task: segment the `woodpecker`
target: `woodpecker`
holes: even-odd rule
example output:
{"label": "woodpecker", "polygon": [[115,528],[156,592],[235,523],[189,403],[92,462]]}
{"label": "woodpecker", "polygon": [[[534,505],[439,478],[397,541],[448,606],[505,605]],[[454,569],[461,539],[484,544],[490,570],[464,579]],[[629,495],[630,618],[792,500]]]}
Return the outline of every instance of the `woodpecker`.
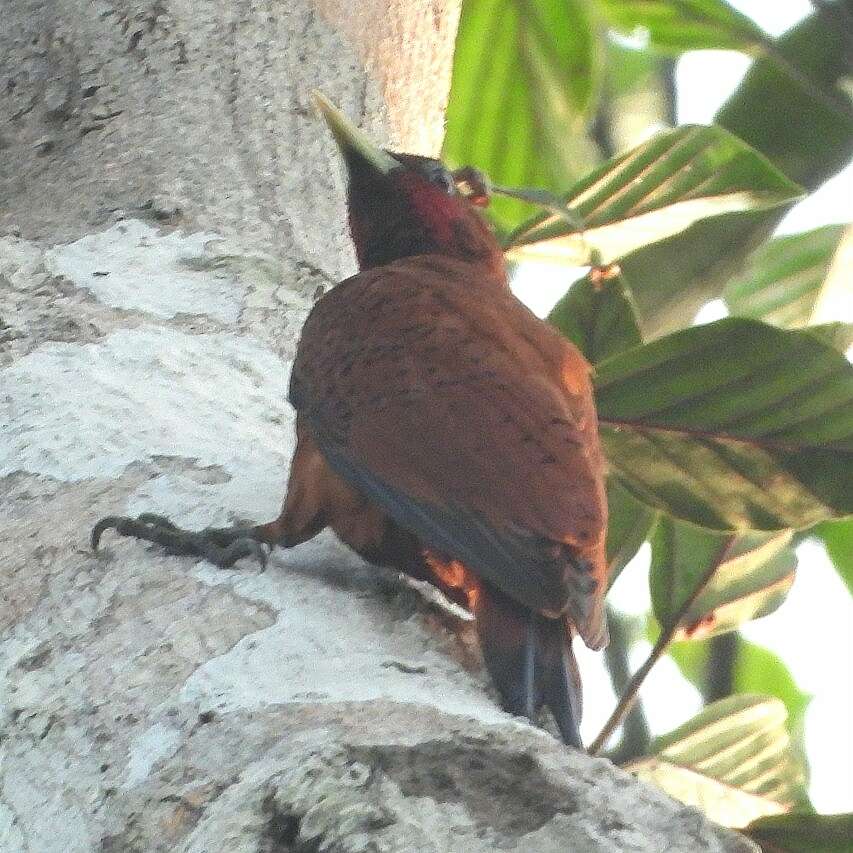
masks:
{"label": "woodpecker", "polygon": [[505,711],[535,720],[543,707],[550,709],[564,742],[580,749],[581,687],[571,643],[576,631],[592,649],[607,643],[604,601],[607,583],[604,469],[588,363],[576,348],[511,295],[502,248],[479,211],[483,193],[465,193],[441,161],[379,149],[321,94],[314,97],[344,159],[348,176],[347,209],[360,270],[318,300],[303,327],[292,371],[288,398],[296,410],[297,443],[282,511],[274,521],[254,526],[185,531],[158,515],[103,518],[91,532],[94,549],[106,529],[158,543],[172,553],[197,555],[223,567],[250,555],[265,561],[267,548],[295,546],[328,528],[366,560],[433,583],[473,614],[484,660]]}

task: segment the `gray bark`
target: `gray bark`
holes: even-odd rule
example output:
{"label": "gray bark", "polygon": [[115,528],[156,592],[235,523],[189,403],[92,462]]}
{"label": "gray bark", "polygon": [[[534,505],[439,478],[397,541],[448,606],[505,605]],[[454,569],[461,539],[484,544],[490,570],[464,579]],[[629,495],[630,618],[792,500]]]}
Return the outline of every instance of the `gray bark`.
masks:
{"label": "gray bark", "polygon": [[431,598],[358,561],[328,536],[276,557],[263,575],[250,566],[229,572],[112,537],[98,556],[87,549],[90,525],[105,514],[155,509],[191,526],[272,517],[282,496],[292,445],[292,414],[285,401],[287,366],[300,324],[317,294],[353,269],[341,199],[342,179],[330,140],[309,109],[308,92],[319,86],[378,137],[409,150],[432,153],[440,141],[458,4],[452,0],[371,0],[357,10],[335,0],[5,0],[0,31],[0,668],[0,851],[39,853],[202,851],[733,851],[751,845],[608,764],[567,750],[546,734],[499,713],[482,675],[469,625]]}

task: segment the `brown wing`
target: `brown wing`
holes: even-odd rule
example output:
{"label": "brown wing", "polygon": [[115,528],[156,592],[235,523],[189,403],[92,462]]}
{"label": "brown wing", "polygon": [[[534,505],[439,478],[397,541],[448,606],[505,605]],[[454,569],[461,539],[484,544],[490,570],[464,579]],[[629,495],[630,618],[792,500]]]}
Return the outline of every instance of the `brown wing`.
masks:
{"label": "brown wing", "polygon": [[362,273],[341,284],[319,302],[304,326],[291,381],[291,400],[309,424],[322,451],[335,470],[436,551],[459,560],[527,606],[549,614],[567,612],[588,643],[597,647],[606,640],[601,606],[606,585],[604,551],[606,516],[602,463],[587,364],[577,351],[519,303],[502,282],[477,280],[478,268],[460,261],[423,255]]}

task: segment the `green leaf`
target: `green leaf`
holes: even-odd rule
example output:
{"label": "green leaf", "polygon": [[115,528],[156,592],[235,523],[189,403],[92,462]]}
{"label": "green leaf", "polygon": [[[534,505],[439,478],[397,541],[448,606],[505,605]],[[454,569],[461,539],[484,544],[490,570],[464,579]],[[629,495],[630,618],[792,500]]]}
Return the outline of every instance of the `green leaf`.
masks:
{"label": "green leaf", "polygon": [[774,42],[772,52],[755,62],[739,87],[717,114],[715,121],[767,156],[791,179],[812,190],[845,165],[853,154],[853,112],[845,85],[850,75],[847,33],[843,24],[839,25],[834,12],[846,12],[844,4],[833,3],[838,9],[811,15]]}
{"label": "green leaf", "polygon": [[794,808],[798,810],[813,810],[807,795],[808,763],[805,742],[805,712],[812,697],[799,688],[785,663],[775,654],[764,647],[747,641],[739,636],[737,654],[732,674],[732,693],[759,693],[779,698],[785,705],[788,717],[787,725],[791,738],[791,749],[803,771],[804,784],[797,794]]}
{"label": "green leaf", "polygon": [[838,521],[826,522],[816,527],[813,532],[822,539],[829,555],[842,579],[853,595],[853,517]]}
{"label": "green leaf", "polygon": [[[715,121],[770,158],[790,178],[812,190],[845,165],[853,154],[853,113],[844,104],[845,81],[849,75],[844,31],[830,10],[825,22],[820,13],[809,17],[775,42],[773,48],[788,66],[781,67],[778,59],[766,56],[756,62],[740,86],[716,116]],[[782,209],[736,214],[698,222],[683,233],[634,251],[619,263],[635,298],[644,335],[648,340],[690,323],[701,304],[720,295],[727,279],[738,272],[751,251],[769,236],[784,214]],[[802,74],[813,83],[802,83]]]}
{"label": "green leaf", "polygon": [[853,368],[842,356],[808,333],[783,331],[754,321],[730,318],[702,326],[690,328],[607,359],[598,365],[595,380],[601,437],[611,471],[638,499],[679,519],[717,530],[806,528],[826,518],[853,513],[853,383]]}
{"label": "green leaf", "polygon": [[765,853],[850,853],[853,836],[853,813],[830,815],[802,814],[792,814],[769,816],[756,819],[743,830],[746,835],[758,843]]}
{"label": "green leaf", "polygon": [[639,91],[647,87],[660,70],[661,64],[661,57],[646,49],[625,44],[609,37],[606,44],[607,58],[604,69],[606,94],[608,100],[624,95],[634,96]]}
{"label": "green leaf", "polygon": [[719,0],[599,0],[609,24],[620,32],[631,35],[639,31],[647,34],[651,46],[661,51],[676,55],[687,50],[717,49],[747,50],[761,43],[763,33],[750,19]]}
{"label": "green leaf", "polygon": [[684,231],[697,221],[726,214],[779,208],[798,198],[802,192],[763,157],[730,134],[718,127],[687,126],[661,133],[626,154],[610,160],[578,183],[564,198],[567,208],[586,225],[583,231],[574,230],[567,220],[554,213],[543,213],[521,225],[506,241],[512,259],[546,260],[557,263],[584,264],[594,259],[599,263],[611,263],[642,246]]}
{"label": "green leaf", "polygon": [[[465,0],[457,34],[443,157],[452,166],[474,165],[500,184],[559,190],[599,162],[598,151],[586,133],[586,120],[596,103],[603,46],[601,35],[594,23],[590,0]],[[512,199],[496,197],[488,208],[500,227],[510,227],[530,213],[530,207]]]}
{"label": "green leaf", "polygon": [[797,561],[793,550],[784,550],[762,565],[756,565],[754,552],[726,561],[718,570],[693,605],[685,618],[683,632],[690,635],[714,636],[733,630],[745,622],[765,616],[776,610],[784,601],[793,583]]}
{"label": "green leaf", "polygon": [[[653,536],[650,587],[654,616],[665,630],[678,626],[676,637],[703,638],[733,630],[745,621],[765,615],[781,605],[793,581],[796,559],[789,547],[792,535],[790,531],[772,535],[755,533],[743,535],[730,544],[730,536],[664,518],[660,520]],[[685,613],[681,615],[688,601],[692,602]]]}
{"label": "green leaf", "polygon": [[682,233],[641,248],[620,260],[619,265],[635,299],[642,331],[647,340],[691,324],[698,310],[704,303],[721,295],[726,281],[742,268],[745,258],[771,234],[784,214],[785,207],[769,210],[734,213],[700,221]]}
{"label": "green leaf", "polygon": [[741,637],[733,674],[733,693],[757,693],[774,696],[784,703],[787,711],[789,730],[793,735],[799,731],[802,725],[806,709],[811,699],[810,695],[800,690],[788,668],[779,656],[763,646],[747,641]]}
{"label": "green leaf", "polygon": [[[759,694],[776,697],[785,704],[789,731],[794,738],[799,737],[805,712],[811,697],[799,689],[787,666],[775,653],[760,645],[750,642],[739,636],[737,651],[733,672],[732,694]],[[711,645],[710,639],[702,640],[685,640],[672,643],[667,651],[678,666],[683,676],[701,691],[704,687]],[[654,642],[658,637],[651,636],[649,641]]]}
{"label": "green leaf", "polygon": [[[701,693],[704,688],[705,676],[710,650],[710,639],[700,640],[690,640],[673,641],[667,648],[667,652],[676,664],[684,677]],[[647,640],[652,643],[656,642],[660,634],[660,625],[653,617],[649,617],[647,628]]]}
{"label": "green leaf", "polygon": [[659,516],[658,512],[650,508],[634,498],[617,480],[609,479],[607,485],[608,508],[609,518],[607,531],[606,550],[609,569],[608,578],[611,587],[622,570],[636,554],[651,532]]}
{"label": "green leaf", "polygon": [[626,768],[641,778],[656,784],[672,796],[703,811],[710,819],[728,826],[741,827],[762,816],[783,813],[799,795],[804,775],[791,753],[784,705],[777,699],[755,695],[740,695],[714,702],[691,721],[653,743],[653,755],[634,762]]}
{"label": "green leaf", "polygon": [[620,276],[599,281],[591,274],[574,283],[565,296],[560,299],[548,316],[548,321],[577,346],[588,360],[594,364],[608,357],[635,346],[642,342],[630,294]]}
{"label": "green leaf", "polygon": [[786,328],[805,326],[811,322],[814,309],[834,256],[844,232],[843,225],[830,225],[807,232],[775,238],[756,250],[742,273],[727,284],[724,298],[731,314],[758,319]]}

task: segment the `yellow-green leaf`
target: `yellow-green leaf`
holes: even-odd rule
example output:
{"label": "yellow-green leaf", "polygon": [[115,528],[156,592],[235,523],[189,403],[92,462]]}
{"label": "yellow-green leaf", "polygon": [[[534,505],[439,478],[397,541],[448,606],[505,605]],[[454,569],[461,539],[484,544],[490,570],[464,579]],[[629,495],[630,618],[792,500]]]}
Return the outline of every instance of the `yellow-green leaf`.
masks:
{"label": "yellow-green leaf", "polygon": [[728,50],[751,50],[760,44],[763,34],[752,20],[720,0],[600,0],[603,10],[610,25],[625,35],[646,34],[650,45],[659,51],[676,55],[684,51],[709,49]]}
{"label": "yellow-green leaf", "polygon": [[777,208],[793,202],[803,191],[772,166],[766,158],[726,131],[717,127],[686,126],[661,133],[628,153],[612,159],[584,178],[563,198],[568,211],[585,225],[583,230],[574,229],[566,219],[555,213],[544,213],[524,223],[505,240],[511,258],[537,260],[574,265],[589,263],[593,257],[602,263],[614,262],[640,247],[680,233],[698,221],[724,215]]}
{"label": "yellow-green leaf", "polygon": [[629,561],[634,557],[653,529],[659,517],[659,513],[637,500],[617,480],[610,478],[607,484],[608,512],[609,516],[607,533],[606,548],[609,570],[608,578],[611,587]]}
{"label": "yellow-green leaf", "polygon": [[849,590],[853,595],[853,518],[848,518],[843,520],[824,523],[815,528],[814,533],[821,538],[837,571]]}
{"label": "yellow-green leaf", "polygon": [[[600,160],[597,148],[586,132],[586,121],[596,102],[603,54],[602,31],[596,26],[591,0],[467,0],[463,4],[456,42],[443,157],[453,167],[472,165],[486,172],[495,183],[557,190],[569,185]],[[531,213],[530,207],[512,199],[496,197],[488,209],[500,227],[512,227]]]}
{"label": "yellow-green leaf", "polygon": [[640,777],[655,783],[677,799],[703,810],[710,819],[728,826],[742,827],[762,816],[785,813],[798,796],[803,780],[803,773],[791,751],[784,705],[777,699],[755,695],[737,695],[711,704],[690,721],[654,743],[651,755],[630,764],[627,768]]}
{"label": "yellow-green leaf", "polygon": [[786,328],[803,327],[811,322],[814,309],[834,256],[844,232],[844,225],[830,225],[807,232],[775,238],[762,246],[753,254],[743,272],[728,283],[724,297],[731,314],[758,319]]}
{"label": "yellow-green leaf", "polygon": [[[776,697],[784,703],[787,711],[789,733],[796,739],[800,738],[804,714],[811,697],[799,688],[785,663],[775,653],[760,645],[749,642],[739,635],[732,677],[732,693],[757,694]],[[669,645],[668,652],[684,676],[701,691],[705,689],[711,649],[711,640],[684,640]],[[648,638],[653,643],[658,637],[651,631]],[[802,747],[798,742],[797,749]]]}
{"label": "yellow-green leaf", "polygon": [[733,541],[725,534],[664,518],[658,523],[652,542],[652,562],[650,574],[650,587],[654,616],[666,630],[678,626],[677,637],[703,638],[733,630],[744,622],[771,612],[783,601],[793,581],[796,559],[789,546],[792,536],[790,531],[774,534],[748,533]]}

